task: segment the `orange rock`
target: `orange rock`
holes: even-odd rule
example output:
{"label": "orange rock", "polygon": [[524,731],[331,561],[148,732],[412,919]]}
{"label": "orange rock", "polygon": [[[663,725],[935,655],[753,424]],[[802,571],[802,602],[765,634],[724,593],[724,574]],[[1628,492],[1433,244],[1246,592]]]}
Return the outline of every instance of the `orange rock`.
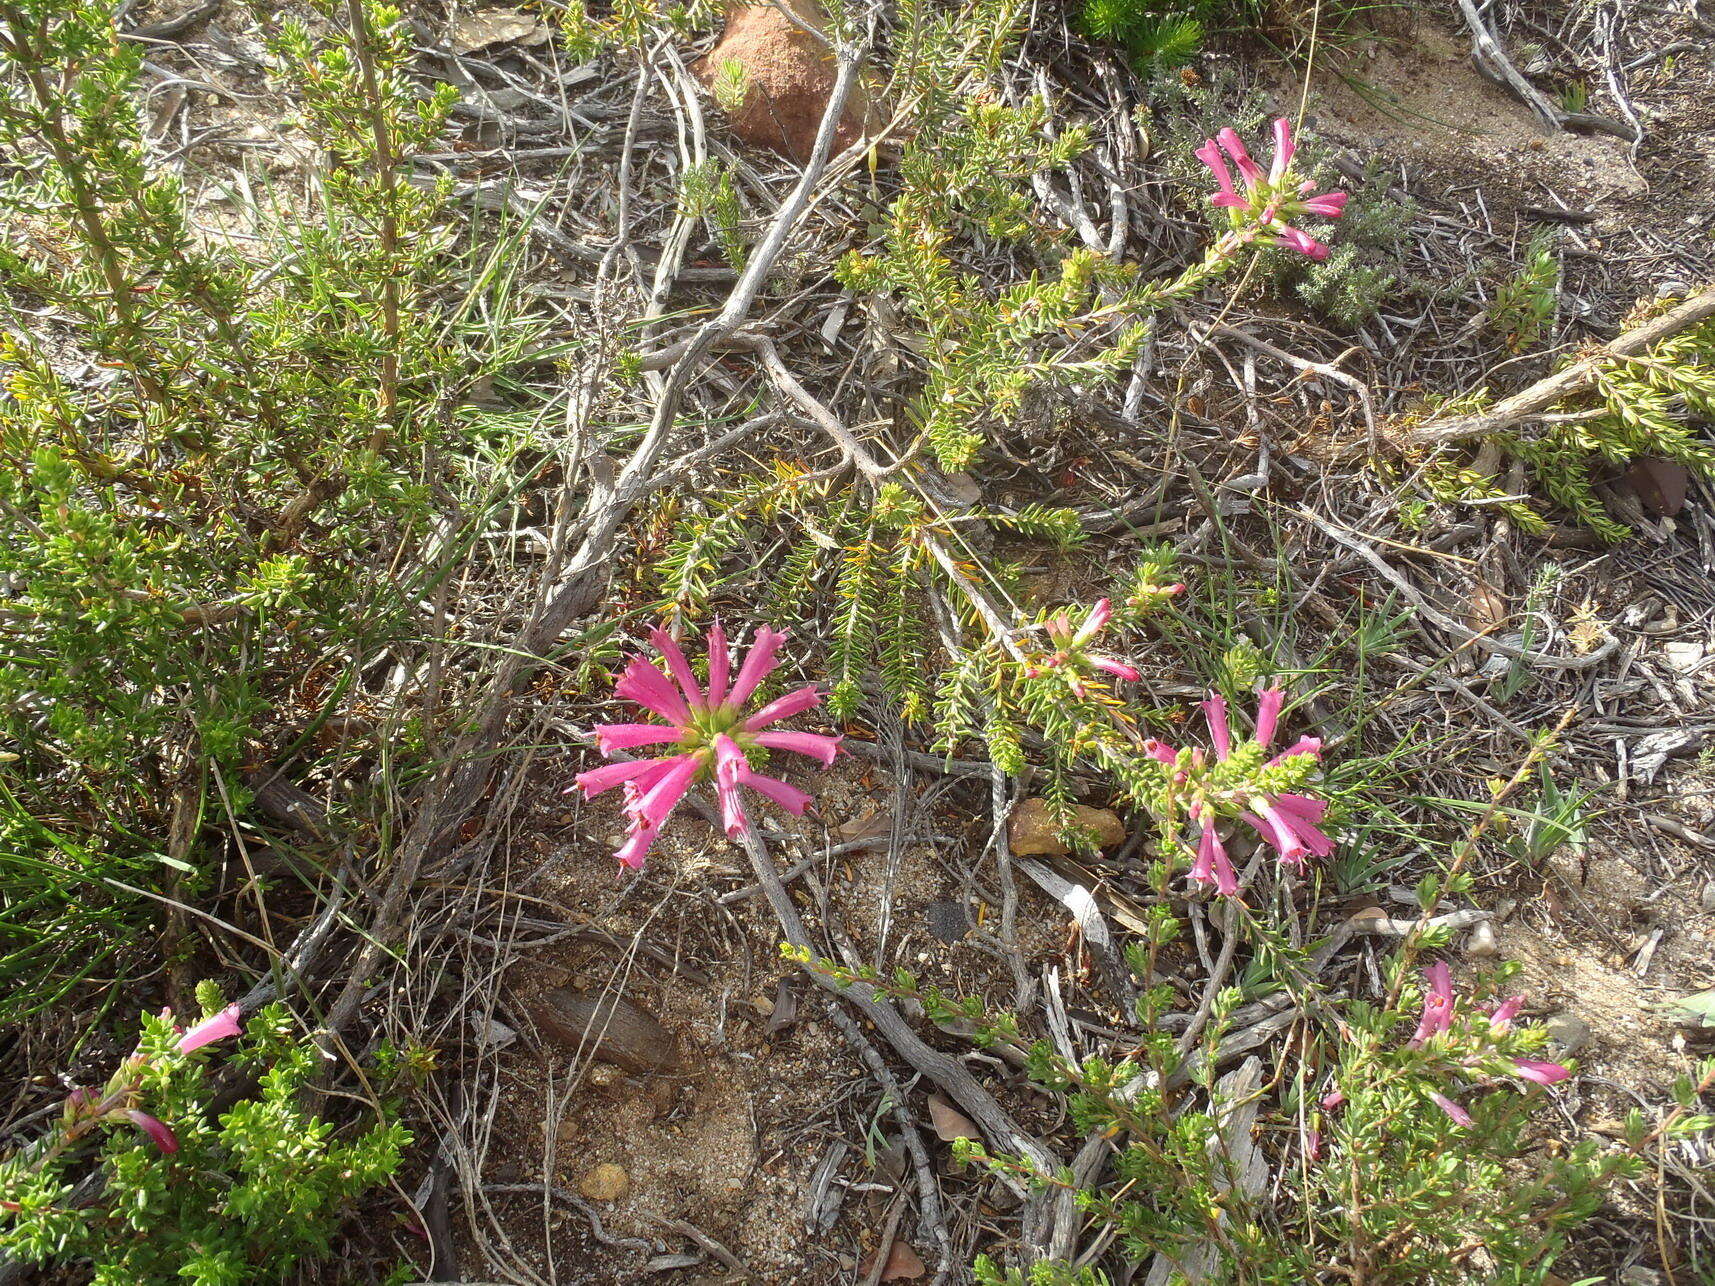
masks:
{"label": "orange rock", "polygon": [[[1022,800],[1012,816],[1009,829],[1010,848],[1015,856],[1062,855],[1070,851],[1066,843],[1060,838],[1047,800],[1034,797]],[[1110,810],[1074,805],[1074,825],[1092,834],[1098,847],[1105,850],[1123,843],[1127,832],[1122,820]]]}
{"label": "orange rock", "polygon": [[[743,68],[744,96],[727,114],[734,134],[748,144],[775,149],[801,163],[808,161],[835,79],[835,59],[829,46],[803,28],[807,26],[825,32],[829,21],[817,0],[780,0],[798,22],[773,4],[729,0],[723,34],[711,52],[691,68],[704,87],[712,89],[728,63]],[[859,139],[872,112],[862,84],[854,86],[833,142],[835,152]]]}

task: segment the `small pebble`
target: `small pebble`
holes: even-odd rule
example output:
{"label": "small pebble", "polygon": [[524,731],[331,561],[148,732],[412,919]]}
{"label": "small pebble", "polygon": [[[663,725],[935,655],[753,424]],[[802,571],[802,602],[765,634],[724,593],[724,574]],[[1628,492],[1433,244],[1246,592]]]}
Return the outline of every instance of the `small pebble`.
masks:
{"label": "small pebble", "polygon": [[1562,1054],[1569,1056],[1576,1054],[1590,1042],[1590,1031],[1588,1025],[1581,1019],[1569,1012],[1562,1012],[1550,1016],[1543,1023],[1550,1038]]}
{"label": "small pebble", "polygon": [[629,1194],[631,1189],[630,1175],[621,1167],[611,1163],[604,1163],[596,1166],[579,1180],[579,1189],[583,1196],[591,1200],[604,1201],[621,1201]]}

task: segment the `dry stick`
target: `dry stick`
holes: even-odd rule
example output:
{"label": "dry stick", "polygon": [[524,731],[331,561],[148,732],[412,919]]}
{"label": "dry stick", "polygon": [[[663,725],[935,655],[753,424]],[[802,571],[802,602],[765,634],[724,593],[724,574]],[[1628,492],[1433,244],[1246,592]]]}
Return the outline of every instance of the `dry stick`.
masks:
{"label": "dry stick", "polygon": [[553,642],[565,623],[592,607],[616,532],[643,491],[676,421],[681,400],[708,353],[738,330],[804,211],[827,163],[833,139],[862,64],[861,53],[842,53],[835,83],[822,118],[809,163],[751,258],[719,315],[703,325],[678,354],[664,386],[648,431],[614,482],[611,498],[586,536],[544,614],[543,628],[531,633],[528,650],[537,651]]}
{"label": "dry stick", "polygon": [[[835,996],[854,1005],[873,1024],[894,1050],[922,1075],[936,1083],[980,1127],[992,1145],[1018,1155],[1042,1172],[1055,1173],[1061,1163],[1043,1144],[1024,1132],[960,1061],[925,1044],[888,999],[865,982],[841,983],[814,969],[806,970],[815,982]],[[775,914],[786,941],[797,950],[814,954],[797,908],[788,893],[755,826],[747,820],[742,839],[757,880]],[[1045,1229],[1025,1227],[1025,1241],[1040,1248],[1045,1240]]]}
{"label": "dry stick", "polygon": [[1558,130],[1571,128],[1609,133],[1631,143],[1637,136],[1631,127],[1589,113],[1570,113],[1563,110],[1533,85],[1510,61],[1495,36],[1488,29],[1473,0],[1459,0],[1460,8],[1472,35],[1472,61],[1482,75],[1506,88],[1527,105],[1546,127]]}
{"label": "dry stick", "polygon": [[718,316],[700,329],[666,380],[650,428],[617,477],[557,588],[549,592],[490,686],[475,728],[448,753],[444,770],[437,773],[401,845],[399,858],[368,939],[352,965],[347,985],[328,1012],[327,1029],[335,1032],[355,1016],[372,972],[402,916],[428,850],[472,807],[487,782],[491,765],[483,750],[493,743],[510,710],[515,693],[568,626],[592,606],[600,592],[614,539],[634,504],[650,490],[650,479],[676,420],[679,405],[704,356],[739,327],[805,209],[826,164],[834,135],[862,63],[861,51],[843,55],[810,160]]}
{"label": "dry stick", "polygon": [[[775,344],[765,337],[746,334],[731,336],[731,343],[755,352],[775,387],[804,410],[808,417],[834,441],[849,462],[874,483],[901,471],[906,461],[885,466],[872,455],[866,445],[792,375],[779,356]],[[921,542],[988,627],[993,637],[1019,661],[1025,660],[1013,639],[1013,628],[1001,618],[982,589],[971,581],[939,539],[925,531]],[[923,480],[904,475],[927,501],[936,499],[922,485]]]}
{"label": "dry stick", "polygon": [[893,1114],[900,1127],[902,1140],[910,1154],[922,1205],[919,1232],[925,1224],[933,1231],[940,1252],[934,1283],[941,1283],[952,1271],[953,1247],[941,1207],[939,1189],[916,1123],[911,1113],[906,1097],[895,1076],[852,1018],[842,1008],[834,1007],[829,1013],[860,1058],[881,1086],[890,1101]]}
{"label": "dry stick", "polygon": [[1481,412],[1422,423],[1393,435],[1393,443],[1400,447],[1435,446],[1472,439],[1507,430],[1524,420],[1535,418],[1551,406],[1592,386],[1599,365],[1616,358],[1634,357],[1644,353],[1657,344],[1715,315],[1715,287],[1693,296],[1657,318],[1622,335],[1591,354]]}
{"label": "dry stick", "polygon": [[1422,593],[1357,535],[1309,511],[1292,509],[1318,527],[1333,540],[1356,553],[1411,602],[1417,611],[1439,628],[1468,644],[1478,646],[1487,651],[1538,667],[1572,671],[1589,670],[1605,662],[1620,646],[1618,638],[1611,635],[1593,651],[1583,656],[1556,657],[1503,642],[1471,629],[1433,606]]}

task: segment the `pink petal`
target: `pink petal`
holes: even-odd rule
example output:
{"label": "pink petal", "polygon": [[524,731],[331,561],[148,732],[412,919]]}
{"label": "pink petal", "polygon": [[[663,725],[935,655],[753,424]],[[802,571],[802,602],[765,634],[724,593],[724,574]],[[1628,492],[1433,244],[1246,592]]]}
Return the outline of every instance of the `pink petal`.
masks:
{"label": "pink petal", "polygon": [[1454,992],[1449,966],[1443,961],[1439,961],[1425,969],[1425,976],[1430,985],[1432,993],[1446,1002],[1450,1010],[1454,997]]}
{"label": "pink petal", "polygon": [[1239,206],[1244,206],[1245,202],[1235,197],[1231,173],[1215,140],[1211,139],[1205,142],[1203,146],[1194,150],[1194,155],[1211,170],[1219,186],[1219,194],[1214,198],[1217,205],[1227,204],[1221,198],[1233,198]]}
{"label": "pink petal", "polygon": [[1156,739],[1148,739],[1143,744],[1142,749],[1149,756],[1168,766],[1176,766],[1178,757],[1177,752],[1171,747]]}
{"label": "pink petal", "polygon": [[641,826],[634,826],[627,839],[614,855],[622,864],[634,870],[641,868],[648,852],[659,832],[659,827]]}
{"label": "pink petal", "polygon": [[633,657],[615,688],[615,695],[623,699],[631,700],[674,724],[685,726],[691,723],[690,713],[683,696],[663,674],[642,657]]}
{"label": "pink petal", "polygon": [[136,1125],[147,1133],[162,1153],[169,1154],[176,1153],[179,1149],[179,1143],[171,1129],[155,1117],[136,1109],[127,1110],[125,1115]]}
{"label": "pink petal", "polygon": [[725,700],[727,683],[730,667],[730,658],[727,641],[724,630],[717,619],[711,627],[708,636],[708,672],[709,676],[708,701],[710,707],[719,707]]}
{"label": "pink petal", "polygon": [[1306,212],[1330,219],[1341,217],[1350,194],[1341,190],[1323,194],[1302,202],[1300,207]]}
{"label": "pink petal", "polygon": [[594,729],[598,751],[605,756],[612,756],[615,751],[646,745],[676,743],[683,739],[684,729],[656,724],[632,723],[596,725]]}
{"label": "pink petal", "polygon": [[1321,738],[1304,736],[1268,761],[1270,767],[1292,757],[1303,754],[1307,754],[1314,757],[1319,755],[1322,744]]}
{"label": "pink petal", "polygon": [[728,837],[737,840],[746,830],[747,820],[739,790],[742,773],[748,770],[748,762],[742,749],[729,737],[722,733],[714,741],[717,793],[722,811],[723,827]]}
{"label": "pink petal", "polygon": [[1219,208],[1242,209],[1249,209],[1250,203],[1247,199],[1232,192],[1216,193],[1211,199],[1213,205]]}
{"label": "pink petal", "polygon": [[794,815],[802,815],[813,801],[810,795],[778,779],[746,770],[740,777],[742,783]]}
{"label": "pink petal", "polygon": [[1276,243],[1301,252],[1313,260],[1325,260],[1330,252],[1328,247],[1300,230],[1286,226],[1278,226],[1276,230]]}
{"label": "pink petal", "polygon": [[583,791],[586,797],[593,797],[649,772],[652,768],[672,762],[666,759],[642,759],[606,764],[575,776],[575,788]]}
{"label": "pink petal", "polygon": [[1137,682],[1141,677],[1141,672],[1133,666],[1105,657],[1091,657],[1090,662],[1093,667],[1127,682]]}
{"label": "pink petal", "polygon": [[1326,802],[1308,797],[1289,793],[1279,796],[1272,804],[1278,819],[1284,821],[1300,844],[1313,856],[1326,857],[1331,855],[1335,846],[1333,840],[1317,827],[1317,823],[1326,811]]}
{"label": "pink petal", "polygon": [[241,1009],[234,1004],[193,1026],[181,1036],[178,1045],[180,1052],[189,1053],[205,1045],[240,1034]]}
{"label": "pink petal", "polygon": [[623,792],[625,799],[624,806],[627,812],[634,812],[639,802],[650,789],[664,776],[671,771],[679,756],[653,760],[645,770],[624,783]]}
{"label": "pink petal", "polygon": [[821,699],[819,688],[812,684],[785,695],[767,704],[744,722],[744,730],[748,732],[756,731],[818,705]]}
{"label": "pink petal", "polygon": [[1204,884],[1214,883],[1214,850],[1217,842],[1212,824],[1206,817],[1202,822],[1197,855],[1189,873],[1191,880]]}
{"label": "pink petal", "polygon": [[1315,1161],[1319,1159],[1322,1151],[1322,1135],[1320,1131],[1311,1128],[1306,1135],[1305,1151],[1306,1159],[1310,1161]]}
{"label": "pink petal", "polygon": [[1491,1031],[1498,1034],[1508,1031],[1526,999],[1522,994],[1509,997],[1496,1008],[1490,1017]]}
{"label": "pink petal", "polygon": [[1251,802],[1267,826],[1258,830],[1278,848],[1280,861],[1301,866],[1308,851],[1296,832],[1271,804],[1258,797]]}
{"label": "pink petal", "polygon": [[1411,1040],[1406,1043],[1408,1048],[1420,1047],[1430,1037],[1448,1030],[1451,1026],[1454,1001],[1450,972],[1445,962],[1438,962],[1424,971],[1429,987],[1424,999],[1419,1025]]}
{"label": "pink petal", "polygon": [[1568,1068],[1558,1063],[1521,1058],[1514,1058],[1515,1074],[1525,1079],[1545,1087],[1568,1079],[1571,1074]]}
{"label": "pink petal", "polygon": [[1260,185],[1265,178],[1264,173],[1249,155],[1242,141],[1235,131],[1229,127],[1218,132],[1217,139],[1236,165],[1244,179],[1247,186],[1253,189]]}
{"label": "pink petal", "polygon": [[1469,1127],[1474,1123],[1472,1117],[1459,1104],[1436,1092],[1431,1092],[1428,1096],[1445,1114],[1457,1124],[1463,1127]]}
{"label": "pink petal", "polygon": [[1289,121],[1283,117],[1273,121],[1274,151],[1269,177],[1271,183],[1279,183],[1289,168],[1295,152],[1295,146]]}
{"label": "pink petal", "polygon": [[1285,695],[1283,688],[1271,687],[1259,693],[1255,738],[1266,749],[1273,741]]}
{"label": "pink petal", "polygon": [[1291,821],[1314,825],[1319,823],[1327,810],[1327,803],[1320,799],[1289,792],[1278,795],[1274,802],[1276,810]]}
{"label": "pink petal", "polygon": [[826,768],[832,765],[839,752],[840,738],[796,731],[765,731],[755,735],[754,739],[758,744],[770,749],[784,750],[820,760]]}
{"label": "pink petal", "polygon": [[1074,642],[1080,645],[1086,643],[1110,622],[1113,614],[1110,600],[1106,598],[1098,600],[1074,636]]}
{"label": "pink petal", "polygon": [[663,629],[657,627],[650,630],[650,639],[667,663],[669,672],[687,699],[691,707],[700,709],[705,707],[705,699],[690,664],[675,640]]}
{"label": "pink petal", "polygon": [[1346,1101],[1343,1092],[1336,1088],[1330,1091],[1321,1098],[1320,1104],[1323,1109],[1331,1111],[1339,1108]]}
{"label": "pink petal", "polygon": [[766,676],[777,667],[776,653],[787,637],[787,633],[762,626],[757,629],[753,641],[737,675],[725,704],[736,707],[742,705]]}
{"label": "pink petal", "polygon": [[671,767],[629,809],[633,817],[649,828],[659,828],[674,809],[703,765],[700,756],[685,754],[670,760]]}
{"label": "pink petal", "polygon": [[1211,694],[1209,698],[1200,704],[1207,718],[1212,740],[1220,760],[1225,761],[1230,755],[1231,744],[1226,701],[1219,694]]}
{"label": "pink petal", "polygon": [[1202,828],[1197,859],[1190,873],[1193,879],[1205,884],[1214,882],[1218,893],[1224,896],[1233,896],[1238,890],[1236,874],[1218,833],[1216,819],[1212,811],[1205,809],[1200,818]]}

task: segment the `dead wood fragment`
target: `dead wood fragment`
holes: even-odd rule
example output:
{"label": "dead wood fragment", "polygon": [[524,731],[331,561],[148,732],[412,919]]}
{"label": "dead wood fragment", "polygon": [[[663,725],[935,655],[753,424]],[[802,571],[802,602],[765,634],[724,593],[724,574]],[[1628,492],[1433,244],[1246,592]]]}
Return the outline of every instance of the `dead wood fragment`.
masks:
{"label": "dead wood fragment", "polygon": [[640,1074],[673,1071],[682,1065],[676,1038],[644,1009],[615,994],[590,994],[567,989],[550,990],[529,1010],[547,1037],[581,1057],[588,1056]]}
{"label": "dead wood fragment", "polygon": [[1526,104],[1548,129],[1588,133],[1594,132],[1609,133],[1630,143],[1639,136],[1633,127],[1594,114],[1566,112],[1533,85],[1511,62],[1495,35],[1490,32],[1473,0],[1459,0],[1460,9],[1472,35],[1472,62],[1484,77],[1506,89]]}
{"label": "dead wood fragment", "polygon": [[[853,1005],[871,1022],[899,1056],[936,1085],[974,1121],[992,1147],[1021,1156],[1035,1168],[1046,1173],[1057,1173],[1061,1161],[1039,1140],[1024,1131],[959,1060],[926,1044],[887,997],[865,982],[842,983],[813,968],[807,974],[832,995]],[[753,825],[747,824],[742,839],[759,882],[776,916],[786,941],[797,949],[814,953],[800,915],[783,884],[761,837]],[[1047,1231],[1040,1202],[1028,1211],[1022,1240],[1039,1252],[1046,1249]]]}
{"label": "dead wood fragment", "polygon": [[1588,389],[1594,382],[1596,369],[1602,362],[1643,354],[1657,344],[1715,315],[1715,288],[1702,291],[1657,318],[1622,335],[1601,348],[1481,412],[1421,423],[1391,436],[1395,445],[1402,448],[1438,446],[1501,433],[1529,420],[1568,397]]}

